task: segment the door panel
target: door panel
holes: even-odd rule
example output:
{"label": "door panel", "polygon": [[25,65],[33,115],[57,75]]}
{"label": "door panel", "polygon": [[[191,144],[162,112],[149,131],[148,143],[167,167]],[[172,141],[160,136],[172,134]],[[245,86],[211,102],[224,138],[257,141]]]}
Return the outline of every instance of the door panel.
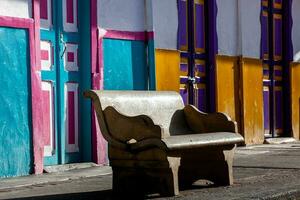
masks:
{"label": "door panel", "polygon": [[43,81],[42,84],[42,97],[44,104],[44,115],[43,122],[45,131],[44,134],[44,145],[45,143],[44,152],[44,156],[46,157],[50,157],[54,155],[55,153],[55,119],[54,104],[55,106],[54,99],[54,90],[53,85],[51,82]]}

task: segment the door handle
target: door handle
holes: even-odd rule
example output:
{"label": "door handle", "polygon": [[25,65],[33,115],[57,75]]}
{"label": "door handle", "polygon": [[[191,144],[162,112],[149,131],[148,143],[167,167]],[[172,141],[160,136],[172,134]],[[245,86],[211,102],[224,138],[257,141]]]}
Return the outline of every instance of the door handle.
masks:
{"label": "door handle", "polygon": [[67,47],[66,43],[63,38],[63,34],[61,32],[60,37],[60,41],[63,46],[63,50],[60,56],[62,59],[66,51],[66,45]]}

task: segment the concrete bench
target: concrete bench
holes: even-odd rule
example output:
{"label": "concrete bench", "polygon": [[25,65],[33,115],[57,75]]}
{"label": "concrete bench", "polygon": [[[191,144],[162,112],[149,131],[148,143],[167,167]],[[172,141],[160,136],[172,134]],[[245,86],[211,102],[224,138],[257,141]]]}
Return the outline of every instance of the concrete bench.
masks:
{"label": "concrete bench", "polygon": [[84,93],[85,97],[91,98],[97,115],[99,126],[104,137],[108,142],[108,153],[109,159],[113,172],[113,191],[118,193],[129,192],[129,191],[158,192],[162,195],[172,196],[179,194],[179,187],[186,187],[191,185],[196,181],[200,179],[210,180],[219,185],[229,185],[233,183],[232,165],[234,152],[237,143],[243,142],[243,138],[237,133],[237,129],[236,122],[231,121],[227,115],[220,113],[207,114],[199,111],[198,109],[191,105],[184,106],[181,96],[175,92],[141,91],[89,91]]}

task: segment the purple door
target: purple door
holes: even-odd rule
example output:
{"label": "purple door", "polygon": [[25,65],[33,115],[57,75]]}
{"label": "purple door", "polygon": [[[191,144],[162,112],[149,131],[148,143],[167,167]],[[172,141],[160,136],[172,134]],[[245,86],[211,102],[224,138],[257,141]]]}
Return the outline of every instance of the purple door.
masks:
{"label": "purple door", "polygon": [[283,27],[283,0],[262,0],[262,13],[261,17],[262,33],[262,47],[263,69],[263,87],[264,109],[264,121],[265,135],[276,136],[282,135],[283,131],[283,72]]}
{"label": "purple door", "polygon": [[206,42],[206,18],[205,20],[206,12],[206,1],[202,0],[178,0],[179,21],[178,42],[178,48],[181,54],[180,73],[180,92],[184,100],[185,104],[192,104],[202,111],[207,111],[207,76],[206,65],[207,61]]}

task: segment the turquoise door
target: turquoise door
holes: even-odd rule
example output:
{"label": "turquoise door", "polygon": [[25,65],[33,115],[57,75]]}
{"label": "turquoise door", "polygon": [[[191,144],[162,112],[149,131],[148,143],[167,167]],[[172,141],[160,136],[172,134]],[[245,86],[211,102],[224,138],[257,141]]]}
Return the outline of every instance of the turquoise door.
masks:
{"label": "turquoise door", "polygon": [[44,165],[52,165],[77,162],[81,160],[79,140],[79,130],[80,126],[79,121],[79,106],[80,68],[78,60],[79,54],[78,55],[79,37],[77,24],[77,0],[40,0],[41,38],[41,57],[42,79],[42,84],[44,108],[44,123],[45,127],[44,138],[45,143],[44,152]]}
{"label": "turquoise door", "polygon": [[31,105],[30,62],[29,57],[30,59],[28,30],[0,27],[0,67],[1,71],[0,76],[0,144],[0,177],[16,176],[27,175],[32,172],[32,153],[33,155],[32,148]]}

